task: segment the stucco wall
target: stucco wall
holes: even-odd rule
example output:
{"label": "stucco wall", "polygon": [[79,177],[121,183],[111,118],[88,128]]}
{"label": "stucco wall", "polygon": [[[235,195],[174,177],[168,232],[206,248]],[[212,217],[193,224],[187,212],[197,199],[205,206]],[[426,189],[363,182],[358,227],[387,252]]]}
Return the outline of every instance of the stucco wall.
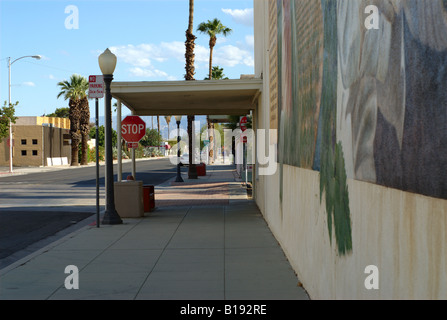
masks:
{"label": "stucco wall", "polygon": [[[265,177],[259,180],[257,201],[270,227],[286,253],[299,278],[312,299],[447,299],[447,262],[446,258],[447,246],[447,201],[349,179],[353,250],[350,254],[342,256],[338,254],[336,247],[331,242],[328,233],[324,199],[320,205],[319,186],[319,172],[286,165],[285,193],[282,207],[272,194],[278,186],[278,176]],[[364,284],[366,277],[365,268],[370,265],[377,266],[379,273],[379,290],[367,290]],[[333,233],[332,242],[336,242]]]}
{"label": "stucco wall", "polygon": [[[69,129],[65,129],[36,125],[13,125],[14,144],[13,153],[13,165],[18,167],[35,166],[48,166],[47,158],[57,158],[64,157],[70,160],[71,148],[69,145],[64,145],[63,135],[69,133]],[[0,144],[0,166],[9,166],[9,148],[6,142],[6,138]]]}
{"label": "stucco wall", "polygon": [[[442,154],[446,151],[439,145],[446,133],[446,122],[426,116],[447,110],[442,83],[435,84],[443,79],[445,71],[432,69],[429,60],[434,56],[439,65],[445,65],[447,56],[443,36],[433,37],[411,26],[415,18],[423,19],[435,15],[433,22],[437,21],[433,33],[444,30],[442,18],[444,2],[435,0],[426,8],[423,1],[415,0],[394,3],[394,19],[383,21],[384,31],[394,38],[399,31],[405,42],[394,41],[389,50],[392,63],[398,61],[406,76],[397,76],[393,67],[379,68],[374,85],[362,84],[363,88],[342,86],[343,76],[355,75],[356,71],[349,71],[349,62],[341,68],[338,62],[339,54],[351,55],[355,53],[357,35],[354,29],[344,26],[336,19],[352,9],[361,16],[363,1],[339,0],[335,2],[314,0],[309,2],[259,1],[254,2],[255,21],[268,21],[263,28],[255,29],[255,49],[264,52],[256,58],[255,73],[263,76],[264,84],[256,115],[257,128],[278,129],[278,157],[279,163],[277,173],[269,176],[258,176],[255,189],[256,201],[270,227],[285,251],[300,280],[313,299],[447,299],[447,201],[443,198],[445,179],[440,171],[446,163],[445,156],[434,157],[430,150],[437,150]],[[282,54],[290,48],[284,43],[284,25],[290,19],[292,42],[301,38],[300,34],[293,35],[294,27],[307,35],[313,34],[314,43],[305,50],[315,51],[313,58],[313,69],[292,62],[296,54],[289,56]],[[358,102],[346,100],[350,91],[354,96],[358,89],[379,100],[370,99],[368,107],[375,115],[360,114]],[[370,265],[377,266],[379,273],[379,289],[366,290],[364,282],[367,276],[364,269]],[[406,89],[423,80],[424,75],[431,88],[425,92]],[[367,127],[359,128],[354,116],[375,121],[371,132]],[[297,14],[291,19],[277,13],[280,5],[280,10],[291,10]],[[387,109],[385,105],[401,101],[404,109]],[[425,154],[417,154],[414,148],[418,143],[424,143]],[[284,83],[284,72],[289,68],[292,72],[289,85]],[[337,38],[344,38],[346,52],[340,52]],[[319,113],[322,120],[316,122],[310,115]],[[401,123],[402,110],[410,114]],[[324,15],[325,26],[321,29],[318,25]],[[395,22],[394,29],[388,29],[389,20]],[[303,21],[299,14],[300,10],[307,12]],[[417,70],[425,64],[425,75]],[[417,45],[416,37],[426,39]],[[428,47],[436,47],[437,53],[432,53]],[[374,101],[380,101],[379,109],[374,107]],[[300,79],[312,80],[298,85]],[[429,111],[414,113],[415,108]],[[439,6],[437,14],[431,6]],[[284,111],[289,113],[283,123]],[[292,52],[303,54],[300,48]],[[416,122],[425,124],[419,128]],[[402,57],[414,59],[403,61]],[[373,132],[372,136],[361,135]],[[325,50],[320,52],[318,44]],[[409,54],[401,56],[407,49]],[[423,175],[424,179],[413,179]]]}
{"label": "stucco wall", "polygon": [[[42,137],[42,127],[33,125],[23,125],[19,126],[13,126],[14,145],[13,152],[13,162],[14,166],[43,166],[42,157],[42,144],[43,146]],[[24,151],[27,154],[23,154]],[[9,155],[9,149],[8,152]]]}

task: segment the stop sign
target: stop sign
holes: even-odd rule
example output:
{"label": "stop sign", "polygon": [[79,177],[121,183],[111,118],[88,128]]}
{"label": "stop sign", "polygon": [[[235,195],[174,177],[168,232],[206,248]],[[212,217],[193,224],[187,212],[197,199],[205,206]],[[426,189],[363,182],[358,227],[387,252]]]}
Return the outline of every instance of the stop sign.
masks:
{"label": "stop sign", "polygon": [[240,123],[240,127],[243,132],[247,129],[246,123],[247,125],[248,120],[246,116],[245,116],[241,118]]}
{"label": "stop sign", "polygon": [[144,121],[138,116],[128,116],[121,122],[121,133],[124,140],[129,143],[137,143],[145,136],[146,132],[146,125]]}

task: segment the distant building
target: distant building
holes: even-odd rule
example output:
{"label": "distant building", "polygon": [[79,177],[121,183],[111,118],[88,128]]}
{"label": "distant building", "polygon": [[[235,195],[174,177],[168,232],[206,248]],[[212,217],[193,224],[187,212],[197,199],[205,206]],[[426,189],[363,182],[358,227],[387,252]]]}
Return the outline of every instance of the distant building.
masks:
{"label": "distant building", "polygon": [[[19,117],[16,122],[12,127],[13,135],[13,165],[18,167],[33,166],[48,166],[68,164],[71,159],[71,150],[69,134],[70,124],[69,119],[52,117]],[[0,166],[9,166],[9,149],[8,138],[4,138],[0,143]]]}

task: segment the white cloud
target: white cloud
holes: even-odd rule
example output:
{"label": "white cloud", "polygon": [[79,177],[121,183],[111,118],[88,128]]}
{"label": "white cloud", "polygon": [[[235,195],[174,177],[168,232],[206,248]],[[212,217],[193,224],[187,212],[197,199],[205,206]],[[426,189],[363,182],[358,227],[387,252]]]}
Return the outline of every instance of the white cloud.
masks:
{"label": "white cloud", "polygon": [[[182,74],[171,74],[165,71],[169,69],[174,61],[176,63],[181,62],[184,66],[185,56],[185,47],[184,42],[178,41],[162,42],[158,44],[147,43],[135,45],[125,45],[110,47],[110,49],[117,57],[122,62],[128,65],[128,71],[130,75],[134,77],[153,78],[160,78],[164,80],[179,80],[183,79],[184,68],[181,70]],[[235,46],[230,44],[224,45],[216,45],[213,56],[213,65],[223,67],[234,67],[239,65],[252,67],[254,66],[253,51],[253,36],[246,36],[243,42],[239,43]],[[201,70],[208,70],[209,56],[209,46],[195,45],[195,63],[196,71]]]}
{"label": "white cloud", "polygon": [[163,62],[167,61],[170,57],[181,61],[184,57],[184,49],[185,51],[184,43],[179,41],[174,41],[172,42],[163,42],[157,45],[153,44],[126,45],[121,46],[111,47],[110,50],[121,60],[133,66],[144,67],[148,67],[152,65],[152,61]]}
{"label": "white cloud", "polygon": [[231,16],[233,20],[237,23],[252,27],[254,22],[253,12],[253,8],[248,8],[244,9],[222,9],[222,12]]}
{"label": "white cloud", "polygon": [[151,61],[150,59],[152,50],[151,45],[142,44],[137,46],[131,45],[122,46],[116,47],[111,47],[110,49],[117,57],[119,59],[133,66],[143,67],[147,67],[151,66]]}
{"label": "white cloud", "polygon": [[23,82],[22,84],[26,86],[35,87],[35,83],[29,81],[27,82]]}
{"label": "white cloud", "polygon": [[167,73],[163,71],[155,69],[145,69],[138,67],[134,67],[129,70],[132,75],[136,77],[140,77],[157,78],[167,78],[169,77]]}
{"label": "white cloud", "polygon": [[253,55],[248,51],[237,47],[232,45],[227,45],[219,48],[213,55],[213,65],[218,65],[222,67],[228,66],[229,67],[233,67],[240,64],[245,66],[254,67],[254,62]]}

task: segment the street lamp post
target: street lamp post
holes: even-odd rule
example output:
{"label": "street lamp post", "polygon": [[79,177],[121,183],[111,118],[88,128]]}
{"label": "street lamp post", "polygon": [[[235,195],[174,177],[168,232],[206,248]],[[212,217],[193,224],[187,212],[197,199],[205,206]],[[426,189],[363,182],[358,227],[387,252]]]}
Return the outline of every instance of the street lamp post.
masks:
{"label": "street lamp post", "polygon": [[[11,65],[17,61],[21,59],[29,57],[32,58],[39,60],[41,59],[41,55],[35,55],[31,56],[24,56],[17,59],[11,62],[11,57],[8,58],[8,70],[9,74],[8,81],[9,85],[8,90],[9,90],[8,103],[8,107],[12,106],[11,105]],[[12,126],[12,122],[10,119],[9,126],[9,172],[12,173],[13,171],[13,154],[12,156],[13,150],[13,145]]]}
{"label": "street lamp post", "polygon": [[115,69],[117,60],[116,56],[107,48],[98,58],[99,65],[104,77],[105,89],[105,133],[107,138],[106,141],[106,182],[105,180],[106,188],[106,208],[102,223],[107,225],[122,224],[122,221],[115,208],[113,173],[113,154],[112,150],[111,105],[111,83],[113,79],[113,73]]}
{"label": "street lamp post", "polygon": [[180,134],[180,125],[182,117],[183,116],[175,116],[176,121],[177,125],[177,144],[178,148],[177,155],[178,162],[177,167],[177,176],[175,182],[184,182],[184,181],[181,176],[180,165],[180,143],[181,139]]}

